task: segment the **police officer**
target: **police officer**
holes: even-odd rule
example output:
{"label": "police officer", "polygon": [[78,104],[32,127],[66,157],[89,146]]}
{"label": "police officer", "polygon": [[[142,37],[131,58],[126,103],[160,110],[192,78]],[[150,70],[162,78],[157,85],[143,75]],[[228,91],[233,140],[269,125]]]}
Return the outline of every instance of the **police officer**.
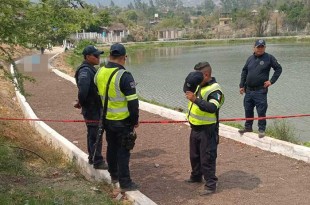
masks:
{"label": "police officer", "polygon": [[[239,85],[240,89],[240,94],[245,93],[244,101],[245,117],[248,118],[254,118],[254,107],[256,107],[258,117],[265,117],[268,105],[267,98],[268,88],[277,81],[282,72],[282,68],[274,56],[265,52],[266,47],[266,43],[263,39],[255,40],[254,49],[254,53],[247,60],[242,70],[241,76],[241,80]],[[259,120],[258,122],[259,134],[260,139],[265,136],[266,120]],[[252,124],[253,126],[253,120],[246,120],[244,129],[239,130],[239,133],[242,134],[246,132],[253,132]],[[274,68],[274,73],[271,79],[269,81],[269,76],[271,68]]]}
{"label": "police officer", "polygon": [[[207,195],[212,194],[216,191],[216,187],[218,179],[216,176],[216,164],[218,140],[218,133],[217,129],[218,121],[218,114],[220,108],[224,102],[224,96],[220,86],[216,81],[214,77],[211,76],[212,72],[212,68],[208,62],[201,62],[195,65],[195,71],[190,73],[187,77],[183,89],[186,93],[186,98],[189,100],[187,117],[191,127],[190,140],[190,159],[192,171],[189,179],[185,180],[188,183],[198,183],[202,182],[202,177],[204,177],[205,182],[205,188],[199,195]],[[193,89],[196,85],[198,85],[194,92]]]}
{"label": "police officer", "polygon": [[[127,57],[125,48],[122,44],[116,43],[111,46],[110,51],[109,61],[105,67],[100,68],[95,77],[95,82],[98,88],[99,94],[101,96],[103,106],[105,103],[105,95],[108,95],[107,109],[107,113],[105,121],[106,138],[108,146],[107,147],[107,160],[109,167],[109,172],[113,183],[114,182],[119,181],[120,187],[122,192],[136,190],[139,186],[133,182],[130,176],[129,166],[130,154],[130,150],[122,143],[133,129],[138,127],[139,107],[138,97],[136,93],[136,84],[132,75],[124,67]],[[108,93],[106,91],[108,80],[115,70],[118,70],[114,74],[109,85]]]}
{"label": "police officer", "polygon": [[[94,46],[90,45],[85,47],[82,53],[84,57],[84,60],[80,66],[76,69],[75,77],[78,89],[78,101],[75,105],[76,108],[82,108],[82,113],[85,120],[99,120],[100,116],[101,106],[100,96],[99,98],[98,92],[93,80],[96,72],[97,71],[94,65],[98,65],[100,62],[100,56],[104,52],[99,50]],[[93,160],[93,156],[95,149],[94,145],[95,145],[98,129],[98,122],[86,122],[87,130],[87,146],[89,157],[89,164],[93,164],[94,169],[107,169],[108,167],[103,158],[102,153],[102,140],[100,140],[95,154],[94,161]]]}

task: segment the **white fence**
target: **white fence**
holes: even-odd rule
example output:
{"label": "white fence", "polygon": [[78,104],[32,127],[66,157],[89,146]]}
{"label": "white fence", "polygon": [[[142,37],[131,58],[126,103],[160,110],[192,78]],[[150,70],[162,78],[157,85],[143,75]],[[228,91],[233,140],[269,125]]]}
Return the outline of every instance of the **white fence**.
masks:
{"label": "white fence", "polygon": [[98,43],[110,43],[121,42],[123,37],[127,36],[125,34],[125,32],[121,32],[120,35],[120,36],[113,35],[113,33],[109,33],[107,36],[103,36],[101,33],[91,32],[84,32],[80,33],[72,34],[69,38],[77,41],[86,39],[90,40],[94,40]]}

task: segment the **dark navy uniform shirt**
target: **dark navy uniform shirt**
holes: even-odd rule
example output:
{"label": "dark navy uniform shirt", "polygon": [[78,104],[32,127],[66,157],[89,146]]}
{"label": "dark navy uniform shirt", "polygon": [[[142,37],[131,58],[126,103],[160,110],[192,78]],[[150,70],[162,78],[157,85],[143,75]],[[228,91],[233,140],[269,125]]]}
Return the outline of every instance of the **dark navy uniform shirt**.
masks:
{"label": "dark navy uniform shirt", "polygon": [[282,69],[281,65],[277,62],[276,58],[270,54],[266,53],[262,54],[264,55],[259,56],[255,56],[254,54],[248,58],[245,65],[242,70],[241,76],[241,80],[239,86],[241,88],[246,87],[244,86],[251,87],[262,87],[264,86],[264,82],[269,80],[269,76],[271,68],[275,69],[274,70],[274,74],[270,80],[271,84],[274,84],[282,73]]}
{"label": "dark navy uniform shirt", "polygon": [[96,72],[96,68],[92,65],[85,61],[79,66],[75,74],[75,77],[78,89],[78,98],[79,102],[82,107],[82,113],[84,117],[85,118],[89,120],[99,120],[100,116],[100,109],[102,106],[101,100],[99,95],[98,94],[97,88],[95,84],[94,83],[94,77]]}

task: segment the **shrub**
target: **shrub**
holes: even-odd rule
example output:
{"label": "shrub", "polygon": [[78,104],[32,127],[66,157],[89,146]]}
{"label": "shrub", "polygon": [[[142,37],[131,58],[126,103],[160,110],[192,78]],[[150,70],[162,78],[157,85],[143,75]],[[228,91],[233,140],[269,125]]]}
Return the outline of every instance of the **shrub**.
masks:
{"label": "shrub", "polygon": [[83,49],[87,46],[90,45],[95,45],[95,43],[93,41],[89,40],[82,40],[78,42],[78,45],[77,43],[75,50],[74,48],[74,53],[79,55],[82,54]]}
{"label": "shrub", "polygon": [[271,126],[267,128],[266,133],[266,134],[275,138],[281,140],[297,144],[298,142],[294,134],[294,127],[286,121],[284,120],[275,120]]}

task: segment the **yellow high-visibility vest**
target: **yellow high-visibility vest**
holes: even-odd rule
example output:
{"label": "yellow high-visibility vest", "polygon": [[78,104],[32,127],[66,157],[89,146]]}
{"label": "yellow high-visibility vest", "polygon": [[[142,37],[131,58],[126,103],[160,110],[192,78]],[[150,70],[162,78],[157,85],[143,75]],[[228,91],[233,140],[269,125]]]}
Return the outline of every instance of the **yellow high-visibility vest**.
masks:
{"label": "yellow high-visibility vest", "polygon": [[[107,112],[106,119],[111,120],[122,120],[128,118],[130,114],[128,110],[128,101],[138,99],[137,94],[135,94],[130,96],[126,96],[121,92],[120,87],[120,80],[122,76],[126,71],[127,70],[121,69],[114,74],[114,75],[111,80],[109,87],[108,93],[108,97]],[[94,81],[97,86],[99,95],[100,95],[103,106],[104,106],[104,102],[106,93],[106,89],[108,81],[110,77],[114,70],[118,69],[119,68],[111,68],[101,67],[97,72],[94,78]]]}
{"label": "yellow high-visibility vest", "polygon": [[[188,104],[188,108],[189,112],[188,113],[187,118],[191,124],[196,125],[206,125],[213,124],[217,122],[217,118],[216,113],[210,113],[200,110],[198,106],[194,103],[190,101]],[[217,83],[213,83],[213,84],[203,87],[200,90],[200,86],[198,86],[196,95],[202,97],[206,102],[207,100],[209,95],[215,91],[219,90],[223,93],[219,84]],[[221,100],[220,102],[217,101],[213,99],[209,100],[209,102],[215,104],[218,110],[223,104],[224,102],[224,95],[222,95]],[[199,92],[201,93],[199,95],[198,91]]]}

